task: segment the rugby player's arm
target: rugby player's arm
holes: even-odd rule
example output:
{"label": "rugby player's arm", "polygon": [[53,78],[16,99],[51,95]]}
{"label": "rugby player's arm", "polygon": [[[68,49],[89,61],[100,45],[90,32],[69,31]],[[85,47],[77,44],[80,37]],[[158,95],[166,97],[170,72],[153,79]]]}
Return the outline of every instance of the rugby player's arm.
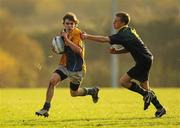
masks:
{"label": "rugby player's arm", "polygon": [[110,42],[110,40],[108,36],[92,35],[88,34],[83,34],[84,38],[85,39],[91,40],[101,43],[105,43]]}
{"label": "rugby player's arm", "polygon": [[66,37],[63,39],[65,40],[65,44],[71,48],[74,52],[79,54],[82,55],[82,48],[79,46],[75,44],[70,40]]}

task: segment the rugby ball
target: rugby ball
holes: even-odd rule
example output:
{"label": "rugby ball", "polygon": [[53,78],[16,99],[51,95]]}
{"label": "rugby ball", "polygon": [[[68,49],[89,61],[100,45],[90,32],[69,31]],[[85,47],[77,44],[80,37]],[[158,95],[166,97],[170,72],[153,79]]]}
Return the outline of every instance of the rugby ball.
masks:
{"label": "rugby ball", "polygon": [[57,36],[53,38],[52,43],[52,47],[54,52],[58,54],[62,54],[63,53],[65,48],[64,49],[65,45],[64,41],[61,36]]}
{"label": "rugby ball", "polygon": [[111,45],[110,49],[116,49],[114,50],[118,51],[122,49],[122,46],[117,44],[112,44],[114,45]]}

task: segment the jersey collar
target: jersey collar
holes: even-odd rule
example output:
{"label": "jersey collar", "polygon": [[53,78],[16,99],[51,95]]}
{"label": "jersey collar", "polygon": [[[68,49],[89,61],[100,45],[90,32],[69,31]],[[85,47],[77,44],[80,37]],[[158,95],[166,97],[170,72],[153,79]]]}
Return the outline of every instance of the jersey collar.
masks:
{"label": "jersey collar", "polygon": [[116,30],[117,32],[121,30],[122,28],[127,27],[129,26],[127,25],[125,25]]}

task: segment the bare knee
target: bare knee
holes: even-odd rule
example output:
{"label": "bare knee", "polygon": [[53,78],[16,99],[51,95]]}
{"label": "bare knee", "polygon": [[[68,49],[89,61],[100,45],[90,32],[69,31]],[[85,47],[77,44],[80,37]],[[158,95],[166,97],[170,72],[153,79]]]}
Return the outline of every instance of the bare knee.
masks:
{"label": "bare knee", "polygon": [[126,88],[129,88],[131,86],[131,82],[132,78],[127,74],[124,74],[120,79],[119,81],[120,85]]}
{"label": "bare knee", "polygon": [[127,81],[122,78],[120,78],[119,82],[121,86],[126,87],[124,88],[129,88],[131,85],[131,81],[127,80],[129,81]]}
{"label": "bare knee", "polygon": [[119,82],[121,86],[126,87],[127,83],[127,82],[122,79],[120,79]]}
{"label": "bare knee", "polygon": [[58,83],[60,81],[54,78],[51,78],[50,81],[49,87],[50,86],[51,87],[55,87]]}
{"label": "bare knee", "polygon": [[50,83],[49,86],[52,87],[56,86],[60,80],[60,79],[59,75],[54,73],[51,77],[50,79]]}

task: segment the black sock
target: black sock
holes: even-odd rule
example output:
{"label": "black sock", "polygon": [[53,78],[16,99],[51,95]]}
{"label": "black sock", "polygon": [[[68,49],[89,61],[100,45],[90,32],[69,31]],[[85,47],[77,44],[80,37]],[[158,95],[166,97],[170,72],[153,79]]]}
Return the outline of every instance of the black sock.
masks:
{"label": "black sock", "polygon": [[94,88],[84,88],[86,91],[86,95],[93,95],[95,90]]}
{"label": "black sock", "polygon": [[132,84],[130,88],[127,88],[130,90],[138,93],[142,95],[143,96],[145,96],[147,93],[147,91],[142,88],[137,84],[134,82],[132,82]]}
{"label": "black sock", "polygon": [[43,108],[44,109],[49,111],[51,105],[49,104],[51,103],[45,102]]}
{"label": "black sock", "polygon": [[164,107],[161,105],[154,92],[152,91],[154,93],[155,97],[153,98],[151,102],[152,102],[152,104],[157,108],[155,109],[160,109]]}

